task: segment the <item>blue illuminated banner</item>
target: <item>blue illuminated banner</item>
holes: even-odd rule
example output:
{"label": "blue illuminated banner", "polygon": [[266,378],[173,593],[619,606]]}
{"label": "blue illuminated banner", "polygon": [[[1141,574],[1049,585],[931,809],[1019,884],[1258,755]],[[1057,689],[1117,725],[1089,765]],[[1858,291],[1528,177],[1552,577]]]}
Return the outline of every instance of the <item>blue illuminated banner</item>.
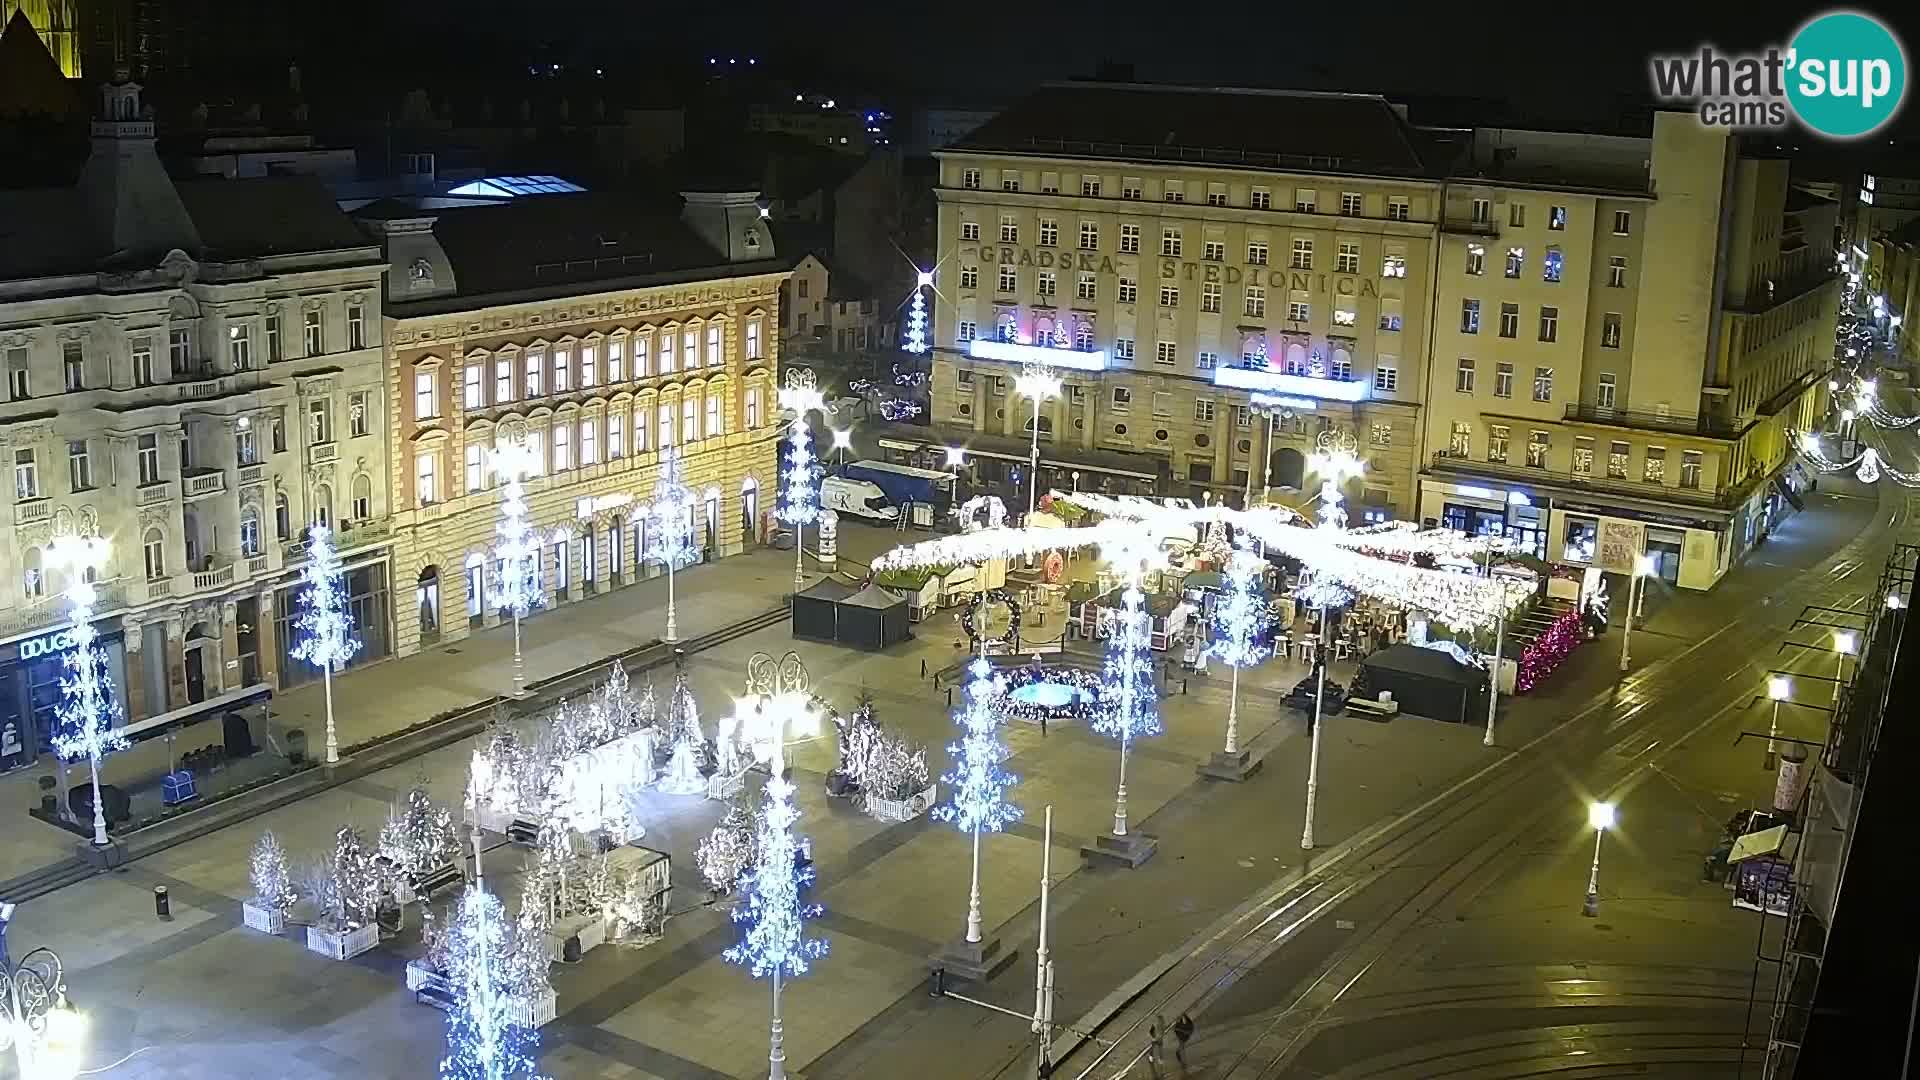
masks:
{"label": "blue illuminated banner", "polygon": [[1046,347],[986,339],[975,339],[970,343],[969,354],[972,358],[1022,364],[1031,363],[1049,365],[1056,368],[1091,371],[1102,371],[1108,369],[1108,353],[1104,350],[1080,350]]}
{"label": "blue illuminated banner", "polygon": [[1276,394],[1297,395],[1316,399],[1355,402],[1368,399],[1372,383],[1362,380],[1339,380],[1291,374],[1263,369],[1236,367],[1222,367],[1215,370],[1214,381],[1217,386]]}

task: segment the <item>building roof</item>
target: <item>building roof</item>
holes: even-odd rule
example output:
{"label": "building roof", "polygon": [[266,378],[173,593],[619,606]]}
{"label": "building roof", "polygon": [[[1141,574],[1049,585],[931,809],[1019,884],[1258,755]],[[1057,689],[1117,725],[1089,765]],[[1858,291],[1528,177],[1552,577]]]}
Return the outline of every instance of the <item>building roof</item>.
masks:
{"label": "building roof", "polygon": [[0,114],[64,114],[71,103],[63,73],[23,9],[16,9],[0,35]]}
{"label": "building roof", "polygon": [[1797,213],[1825,206],[1837,206],[1837,201],[1826,197],[1796,185],[1787,188],[1784,209],[1786,213]]}
{"label": "building roof", "polygon": [[1421,141],[1390,102],[1379,95],[1094,83],[1048,84],[1017,102],[956,143],[951,150],[1087,158],[1198,163],[1386,175],[1429,175],[1435,168],[1421,153]]}
{"label": "building roof", "polygon": [[307,176],[275,176],[258,178],[181,181],[175,186],[203,242],[203,256],[216,261],[372,247],[376,245],[339,209],[330,192],[319,179]]}

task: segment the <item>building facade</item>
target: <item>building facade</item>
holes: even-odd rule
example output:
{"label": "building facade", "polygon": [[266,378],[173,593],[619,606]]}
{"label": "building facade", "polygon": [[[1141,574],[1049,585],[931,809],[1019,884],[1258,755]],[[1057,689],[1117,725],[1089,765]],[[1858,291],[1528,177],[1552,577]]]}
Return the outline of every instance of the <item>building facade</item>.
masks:
{"label": "building facade", "polygon": [[387,433],[380,370],[383,259],[316,183],[302,177],[173,183],[162,169],[135,84],[106,87],[91,156],[75,189],[7,193],[0,201],[0,217],[14,226],[0,261],[0,354],[6,366],[6,401],[0,404],[0,452],[13,467],[12,544],[0,547],[6,603],[0,629],[0,757],[16,765],[46,748],[58,695],[67,571],[53,564],[50,544],[63,534],[100,535],[110,542],[111,562],[99,570],[98,630],[127,719],[147,719],[256,684],[286,685],[305,676],[290,658],[288,626],[306,524],[327,523],[341,530],[368,660],[389,651],[389,609],[384,582]]}
{"label": "building facade", "polygon": [[[690,194],[681,216],[637,215],[620,199],[589,194],[532,196],[505,206],[421,212],[376,204],[363,220],[382,240],[393,270],[387,306],[386,403],[395,418],[388,480],[397,495],[394,531],[397,573],[411,590],[396,612],[396,645],[401,654],[459,639],[502,618],[485,599],[501,572],[495,550],[502,497],[491,451],[525,440],[540,466],[526,484],[531,523],[543,539],[542,579],[549,608],[665,573],[648,554],[648,512],[664,450],[680,454],[684,481],[696,492],[695,538],[706,559],[737,553],[764,540],[777,486],[776,380],[779,331],[778,294],[787,272],[749,194]],[[567,245],[584,234],[596,258],[573,259]]]}
{"label": "building facade", "polygon": [[1299,505],[1309,501],[1308,456],[1324,439],[1352,446],[1366,467],[1347,493],[1357,520],[1398,518],[1516,537],[1544,558],[1627,570],[1646,551],[1671,583],[1705,589],[1770,525],[1792,493],[1771,488],[1792,455],[1788,432],[1819,415],[1836,305],[1832,203],[1790,188],[1785,162],[1752,158],[1682,115],[1657,116],[1650,139],[1416,127],[1378,96],[1077,85],[1044,88],[941,154],[933,420],[948,441],[1023,463],[1035,408],[1013,390],[1023,363],[1049,362],[1067,378],[1065,396],[1039,406],[1042,484],[1104,485],[1237,501],[1258,490]]}

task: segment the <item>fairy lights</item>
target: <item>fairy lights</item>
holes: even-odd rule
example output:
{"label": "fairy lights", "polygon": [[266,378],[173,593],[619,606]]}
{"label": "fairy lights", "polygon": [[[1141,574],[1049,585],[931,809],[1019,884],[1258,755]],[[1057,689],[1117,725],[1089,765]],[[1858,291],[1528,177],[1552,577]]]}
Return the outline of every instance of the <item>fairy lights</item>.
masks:
{"label": "fairy lights", "polygon": [[1271,620],[1264,598],[1259,591],[1259,580],[1267,565],[1265,560],[1244,549],[1230,555],[1224,570],[1226,589],[1224,597],[1215,605],[1213,621],[1216,637],[1208,652],[1231,666],[1233,670],[1224,752],[1232,754],[1238,751],[1237,705],[1239,676],[1242,668],[1256,665],[1271,655],[1271,649],[1260,641]]}
{"label": "fairy lights", "polygon": [[101,537],[80,537],[70,534],[57,538],[51,548],[52,560],[65,568],[70,583],[64,594],[69,607],[71,646],[63,658],[67,673],[61,680],[62,701],[58,709],[59,726],[52,740],[53,749],[66,762],[85,756],[91,771],[94,845],[99,848],[109,845],[99,779],[100,762],[106,753],[127,748],[129,743],[116,724],[121,712],[112,691],[106,653],[95,644],[94,607],[98,600],[92,577],[107,562],[108,545]]}
{"label": "fairy lights", "polygon": [[332,543],[331,529],[324,525],[313,525],[309,531],[309,560],[300,577],[304,587],[299,595],[300,614],[295,624],[299,635],[291,656],[323,669],[327,720],[325,758],[330,765],[340,760],[330,679],[360,647],[360,641],[352,635],[353,621],[348,607],[342,563]]}

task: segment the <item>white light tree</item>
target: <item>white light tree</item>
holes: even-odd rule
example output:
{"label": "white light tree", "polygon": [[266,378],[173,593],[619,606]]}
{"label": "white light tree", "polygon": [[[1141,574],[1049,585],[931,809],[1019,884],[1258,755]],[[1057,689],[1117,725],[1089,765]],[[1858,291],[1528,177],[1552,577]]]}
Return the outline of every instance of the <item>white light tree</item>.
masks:
{"label": "white light tree", "polygon": [[522,997],[514,971],[521,962],[513,930],[498,899],[478,886],[468,888],[445,932],[446,973],[456,996],[448,1017],[447,1055],[440,1064],[440,1080],[535,1080],[537,1076],[531,1054],[538,1041],[538,1034],[518,1021]]}
{"label": "white light tree", "polygon": [[303,587],[299,597],[300,614],[295,625],[299,636],[291,656],[322,669],[325,692],[326,716],[326,760],[330,765],[339,761],[331,678],[361,647],[361,642],[353,633],[353,620],[346,595],[344,570],[328,526],[317,524],[309,528],[309,561],[300,574]]}
{"label": "white light tree", "polygon": [[780,503],[775,516],[794,528],[796,556],[794,585],[797,593],[803,584],[803,527],[816,521],[820,513],[817,468],[808,421],[809,412],[826,410],[825,402],[811,369],[795,368],[787,372],[785,384],[779,392],[779,404],[782,410],[793,413]]}
{"label": "white light tree", "polygon": [[671,794],[698,794],[704,792],[706,785],[704,770],[706,752],[704,735],[685,667],[681,663],[676,672],[675,681],[666,706],[666,724],[670,750],[666,771],[659,785],[661,791]]}
{"label": "white light tree", "polygon": [[94,846],[109,846],[100,782],[100,762],[106,753],[126,748],[129,743],[119,729],[120,708],[113,692],[106,653],[95,644],[94,609],[98,597],[91,578],[107,562],[108,546],[102,538],[67,535],[57,538],[51,549],[52,561],[64,567],[70,580],[64,595],[69,607],[71,646],[63,657],[67,673],[61,680],[62,701],[58,709],[59,726],[51,745],[64,762],[86,757],[91,772]]}
{"label": "white light tree", "polygon": [[924,355],[929,348],[926,334],[927,314],[925,299],[926,290],[933,284],[933,274],[925,271],[918,271],[907,323],[904,351],[914,355]]}
{"label": "white light tree", "polygon": [[1110,561],[1127,576],[1128,583],[1122,595],[1123,609],[1115,615],[1115,629],[1108,646],[1103,671],[1102,704],[1092,724],[1095,731],[1120,740],[1120,760],[1113,837],[1129,845],[1125,776],[1128,753],[1132,740],[1161,733],[1152,667],[1151,620],[1140,583],[1146,564],[1159,553],[1147,534],[1123,538]]}
{"label": "white light tree", "polygon": [[538,459],[532,447],[523,439],[496,447],[491,456],[492,470],[502,486],[501,520],[496,528],[501,542],[494,549],[498,569],[488,599],[493,607],[512,616],[514,633],[513,688],[516,697],[526,694],[524,661],[521,640],[521,620],[545,602],[542,584],[540,543],[529,521],[522,477],[537,473]]}
{"label": "white light tree", "polygon": [[1006,800],[1005,793],[1019,779],[1001,768],[1010,755],[998,732],[1002,718],[996,707],[1004,692],[1004,680],[997,678],[989,662],[979,657],[971,664],[965,699],[957,719],[964,732],[960,741],[947,748],[954,761],[951,770],[941,778],[951,792],[950,800],[932,811],[935,817],[971,834],[972,862],[965,941],[972,944],[982,942],[982,919],[979,880],[981,831],[997,832],[1022,817],[1022,809]]}
{"label": "white light tree", "polygon": [[274,911],[284,911],[298,899],[292,883],[285,848],[271,831],[265,831],[257,840],[250,857],[249,881],[253,892],[254,904],[263,909]]}
{"label": "white light tree", "polygon": [[1215,605],[1213,620],[1216,638],[1208,652],[1232,667],[1233,674],[1224,752],[1228,755],[1238,755],[1237,702],[1241,668],[1257,665],[1268,657],[1272,650],[1259,640],[1271,621],[1258,582],[1267,562],[1243,548],[1227,557],[1224,569],[1226,593]]}
{"label": "white light tree", "polygon": [[649,554],[667,567],[669,592],[665,642],[678,642],[677,621],[674,587],[676,567],[692,564],[697,558],[693,521],[695,494],[683,481],[681,456],[677,448],[669,446],[661,450],[652,502],[649,508]]}

